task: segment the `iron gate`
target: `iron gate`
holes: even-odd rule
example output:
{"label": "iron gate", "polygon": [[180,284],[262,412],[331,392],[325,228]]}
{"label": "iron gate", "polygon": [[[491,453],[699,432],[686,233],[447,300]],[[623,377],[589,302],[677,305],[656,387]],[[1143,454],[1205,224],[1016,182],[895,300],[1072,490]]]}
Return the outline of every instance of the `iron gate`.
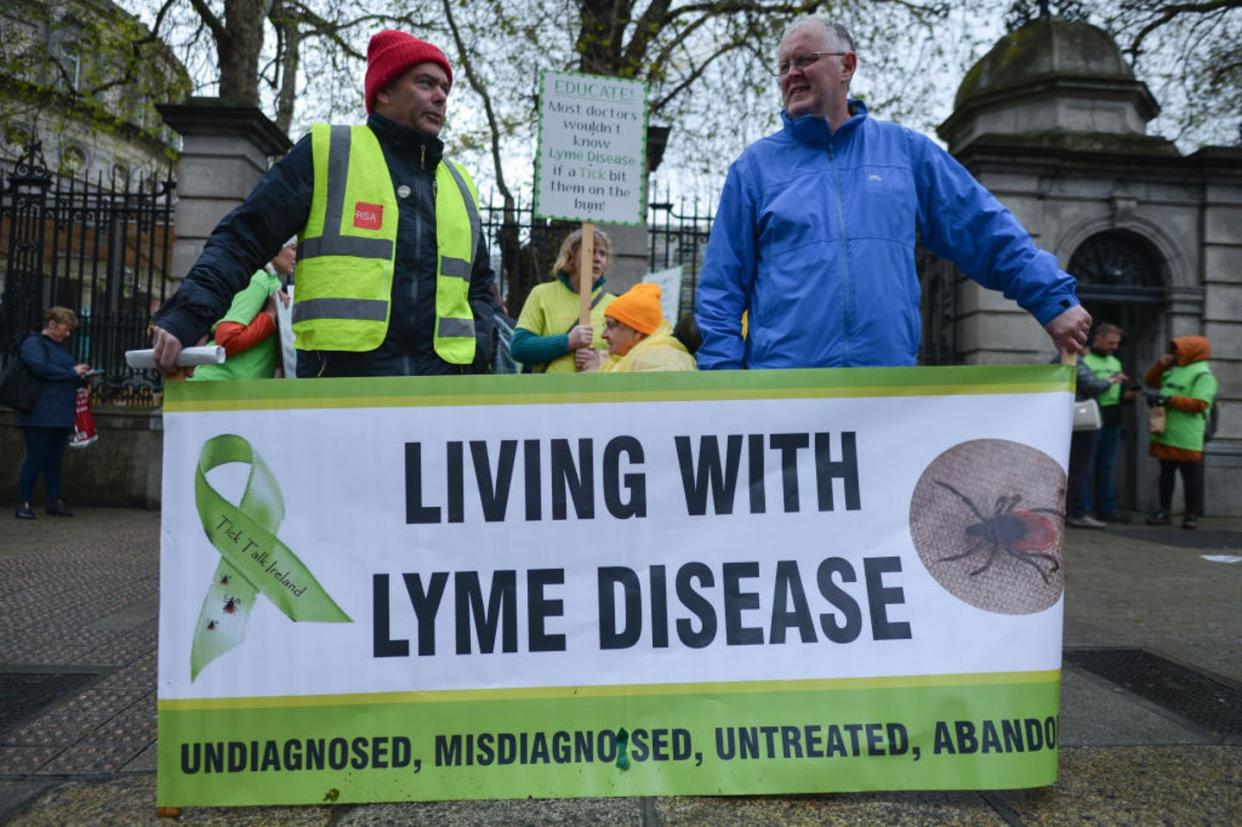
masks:
{"label": "iron gate", "polygon": [[146,346],[151,317],[166,295],[171,254],[174,183],[169,181],[102,179],[90,182],[52,174],[44,160],[39,142],[34,140],[21,159],[2,163],[6,171],[0,197],[0,265],[3,269],[3,291],[0,295],[0,360],[12,359],[26,334],[41,329],[46,309],[59,304],[77,312],[81,325],[68,344],[77,359],[105,372],[95,394],[98,402],[152,406],[159,379],[154,372],[134,371],[124,363],[124,351]]}

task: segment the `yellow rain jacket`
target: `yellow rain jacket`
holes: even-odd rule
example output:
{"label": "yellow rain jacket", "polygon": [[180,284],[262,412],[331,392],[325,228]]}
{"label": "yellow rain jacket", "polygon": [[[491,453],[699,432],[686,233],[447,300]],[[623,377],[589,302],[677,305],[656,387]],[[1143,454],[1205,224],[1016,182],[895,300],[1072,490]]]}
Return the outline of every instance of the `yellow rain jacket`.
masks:
{"label": "yellow rain jacket", "polygon": [[695,359],[677,339],[671,335],[671,325],[666,321],[662,321],[659,327],[650,335],[638,343],[623,357],[609,356],[600,367],[600,372],[686,371],[698,370]]}

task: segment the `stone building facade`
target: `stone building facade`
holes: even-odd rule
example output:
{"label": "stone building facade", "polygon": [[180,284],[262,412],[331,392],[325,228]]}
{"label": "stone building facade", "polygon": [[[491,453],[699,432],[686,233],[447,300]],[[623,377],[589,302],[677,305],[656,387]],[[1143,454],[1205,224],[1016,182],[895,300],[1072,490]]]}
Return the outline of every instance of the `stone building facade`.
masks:
{"label": "stone building facade", "polygon": [[0,155],[11,160],[21,156],[36,138],[50,170],[84,180],[119,186],[167,176],[173,163],[176,135],[164,125],[155,109],[155,103],[186,98],[192,86],[186,69],[162,41],[150,38],[150,32],[140,21],[109,0],[12,0],[0,6]]}
{"label": "stone building facade", "polygon": [[[1170,140],[1146,132],[1159,107],[1145,84],[1136,80],[1118,47],[1104,31],[1084,23],[1044,17],[1002,38],[968,73],[957,92],[954,112],[937,130],[951,152],[1029,228],[1039,246],[1056,255],[1062,267],[1078,278],[1080,298],[1096,320],[1117,323],[1127,332],[1119,356],[1136,382],[1176,335],[1206,335],[1212,343],[1212,369],[1220,383],[1221,414],[1218,436],[1207,445],[1205,464],[1208,514],[1242,514],[1242,250],[1242,148],[1208,147],[1184,156]],[[1049,360],[1053,356],[1045,333],[1015,304],[965,278],[946,263],[930,260],[924,263],[925,361],[982,364]],[[1156,501],[1156,462],[1147,457],[1146,410],[1141,401],[1127,410],[1126,442],[1118,464],[1118,494],[1123,507],[1151,511]]]}

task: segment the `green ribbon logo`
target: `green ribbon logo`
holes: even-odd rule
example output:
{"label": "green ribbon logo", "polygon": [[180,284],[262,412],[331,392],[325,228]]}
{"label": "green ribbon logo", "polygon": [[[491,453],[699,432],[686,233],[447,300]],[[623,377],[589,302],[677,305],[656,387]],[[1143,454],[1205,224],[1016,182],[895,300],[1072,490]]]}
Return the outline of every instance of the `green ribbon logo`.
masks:
{"label": "green ribbon logo", "polygon": [[[336,604],[294,552],[275,536],[286,513],[282,495],[273,473],[246,439],[230,433],[210,438],[202,447],[196,470],[195,499],[200,520],[209,541],[222,555],[203,603],[192,644],[191,677],[193,681],[208,664],[243,641],[249,616],[259,593],[264,595],[292,621],[352,622],[351,618]],[[207,472],[220,465],[237,462],[250,465],[250,472],[240,504],[234,505],[218,493],[207,480]]]}

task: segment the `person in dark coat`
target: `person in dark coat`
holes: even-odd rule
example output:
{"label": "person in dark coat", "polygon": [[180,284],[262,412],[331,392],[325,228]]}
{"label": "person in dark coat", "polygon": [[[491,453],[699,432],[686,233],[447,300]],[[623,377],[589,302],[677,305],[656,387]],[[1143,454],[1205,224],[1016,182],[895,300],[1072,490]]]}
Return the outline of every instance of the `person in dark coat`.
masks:
{"label": "person in dark coat", "polygon": [[[1104,528],[1106,523],[1093,517],[1087,510],[1088,493],[1091,459],[1097,435],[1096,430],[1077,430],[1072,433],[1067,478],[1067,508],[1066,525],[1077,528]],[[1113,385],[1122,381],[1120,373],[1105,379],[1098,377],[1080,355],[1077,360],[1076,402],[1099,397]]]}
{"label": "person in dark coat", "polygon": [[46,514],[56,516],[74,516],[66,507],[61,495],[61,465],[65,448],[74,428],[77,389],[90,369],[87,364],[77,363],[64,345],[79,323],[72,309],[52,306],[47,312],[41,333],[32,333],[21,343],[20,358],[41,381],[38,399],[32,411],[17,413],[16,424],[23,432],[26,454],[19,476],[19,503],[14,516],[19,519],[36,519],[30,502],[39,474],[43,475],[46,488]]}

